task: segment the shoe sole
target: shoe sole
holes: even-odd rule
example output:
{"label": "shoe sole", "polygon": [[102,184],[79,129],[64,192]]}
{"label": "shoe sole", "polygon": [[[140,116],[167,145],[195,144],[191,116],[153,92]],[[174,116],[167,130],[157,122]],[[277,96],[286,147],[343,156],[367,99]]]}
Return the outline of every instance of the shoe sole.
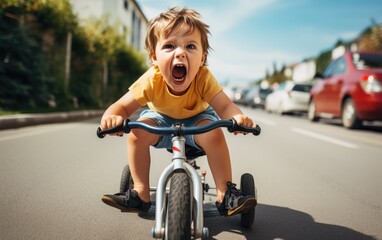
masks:
{"label": "shoe sole", "polygon": [[257,203],[256,199],[251,198],[249,199],[248,199],[240,206],[234,209],[230,210],[227,211],[227,216],[231,216],[237,214],[246,212],[250,210],[256,206],[257,204]]}
{"label": "shoe sole", "polygon": [[141,210],[140,209],[128,208],[122,206],[116,203],[113,199],[103,196],[102,199],[102,201],[106,204],[110,206],[118,209],[122,212],[137,213],[147,213],[147,211]]}

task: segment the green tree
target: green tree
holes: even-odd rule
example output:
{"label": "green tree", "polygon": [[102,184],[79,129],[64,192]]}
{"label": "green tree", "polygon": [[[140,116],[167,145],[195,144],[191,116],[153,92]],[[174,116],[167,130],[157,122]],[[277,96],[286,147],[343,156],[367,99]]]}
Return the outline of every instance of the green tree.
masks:
{"label": "green tree", "polygon": [[376,25],[369,28],[361,34],[360,38],[358,40],[359,49],[363,51],[382,51],[382,25]]}
{"label": "green tree", "polygon": [[13,110],[22,109],[29,109],[39,107],[47,107],[47,102],[46,100],[48,95],[47,86],[48,79],[39,66],[44,62],[39,48],[39,44],[32,38],[26,26],[22,24],[26,11],[26,7],[19,7],[9,6],[0,9],[0,83],[1,87],[0,94],[0,108]]}
{"label": "green tree", "polygon": [[319,54],[315,61],[316,61],[316,71],[322,73],[330,61],[332,56],[332,54],[331,50],[327,50],[329,51],[324,51]]}
{"label": "green tree", "polygon": [[[113,101],[127,90],[128,86],[147,68],[144,56],[134,50],[125,42],[126,36],[118,34],[118,26],[112,26],[108,25],[107,17],[82,26],[79,25],[68,0],[5,0],[0,3],[0,85],[0,108],[11,110],[35,111],[48,107],[48,101],[53,95],[57,104],[56,110],[67,110],[73,108],[72,99],[76,99],[80,107],[86,108],[103,106]],[[72,43],[72,48],[67,51],[67,43]],[[68,70],[68,66],[71,67],[70,76]],[[70,65],[65,63],[70,59]],[[71,58],[66,57],[71,53]]]}

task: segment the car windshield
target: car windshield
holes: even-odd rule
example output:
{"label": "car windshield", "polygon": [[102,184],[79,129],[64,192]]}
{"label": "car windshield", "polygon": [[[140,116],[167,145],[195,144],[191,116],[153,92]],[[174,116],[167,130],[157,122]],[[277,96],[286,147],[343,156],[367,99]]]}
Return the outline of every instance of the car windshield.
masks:
{"label": "car windshield", "polygon": [[311,85],[303,84],[296,84],[293,88],[292,90],[295,91],[304,92],[308,92],[310,91],[312,86]]}
{"label": "car windshield", "polygon": [[382,53],[354,53],[353,56],[353,61],[354,65],[357,69],[374,68],[382,68]]}
{"label": "car windshield", "polygon": [[268,88],[266,89],[260,89],[260,92],[266,94],[272,93],[274,91],[272,89]]}

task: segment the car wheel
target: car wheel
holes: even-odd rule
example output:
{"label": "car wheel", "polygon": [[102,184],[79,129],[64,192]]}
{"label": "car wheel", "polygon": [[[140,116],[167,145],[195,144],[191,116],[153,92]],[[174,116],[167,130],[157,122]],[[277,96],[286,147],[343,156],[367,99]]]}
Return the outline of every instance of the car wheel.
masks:
{"label": "car wheel", "polygon": [[349,99],[346,99],[343,105],[342,112],[342,120],[343,126],[349,129],[356,129],[362,126],[362,121],[357,117],[356,110],[354,102],[351,98],[347,98]]}
{"label": "car wheel", "polygon": [[277,108],[276,113],[281,116],[284,115],[283,107],[282,103],[279,103]]}
{"label": "car wheel", "polygon": [[316,109],[314,101],[312,100],[309,104],[308,111],[308,115],[307,113],[308,119],[312,122],[317,122],[319,119],[320,118],[316,116]]}

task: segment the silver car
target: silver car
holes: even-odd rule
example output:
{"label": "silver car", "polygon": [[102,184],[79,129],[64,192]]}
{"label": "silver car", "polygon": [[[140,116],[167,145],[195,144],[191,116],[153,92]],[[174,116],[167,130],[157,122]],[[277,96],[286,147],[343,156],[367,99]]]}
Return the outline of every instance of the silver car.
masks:
{"label": "silver car", "polygon": [[287,82],[282,82],[274,92],[268,95],[265,101],[265,110],[269,112],[275,112],[279,114],[290,113],[306,113],[308,110],[308,104],[310,96],[310,90],[312,86],[311,84],[303,83],[297,83],[290,81],[285,81]]}

